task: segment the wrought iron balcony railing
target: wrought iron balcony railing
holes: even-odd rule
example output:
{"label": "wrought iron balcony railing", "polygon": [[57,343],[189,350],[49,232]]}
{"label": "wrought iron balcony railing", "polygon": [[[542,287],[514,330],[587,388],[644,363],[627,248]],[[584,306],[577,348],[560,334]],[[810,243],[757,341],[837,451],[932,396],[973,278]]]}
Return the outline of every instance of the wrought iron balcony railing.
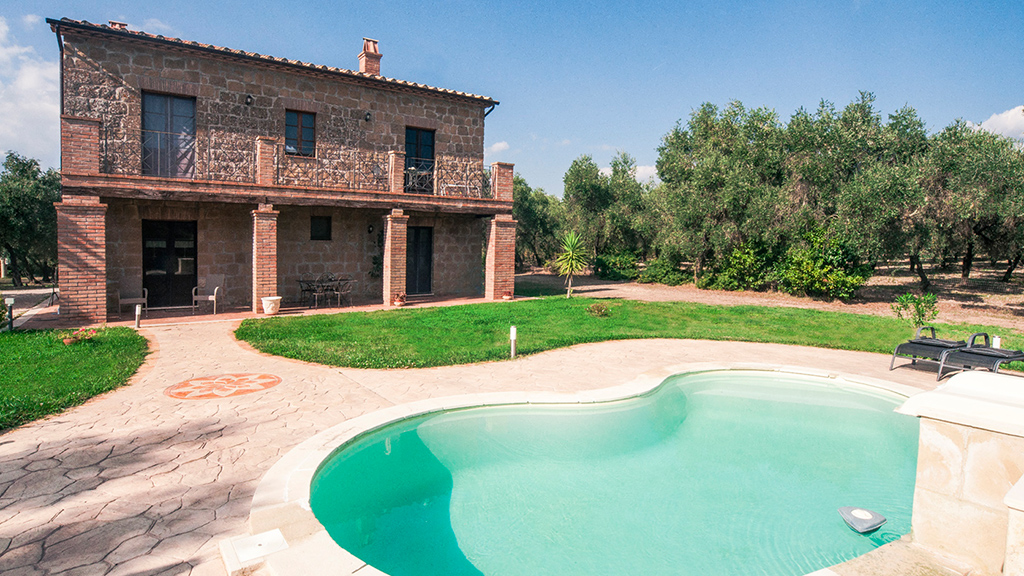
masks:
{"label": "wrought iron balcony railing", "polygon": [[255,182],[256,153],[254,141],[237,134],[212,130],[200,134],[174,133],[144,130],[124,132],[108,129],[101,141],[101,172],[109,174],[157,176],[171,178],[236,182]]}
{"label": "wrought iron balcony railing", "polygon": [[315,156],[303,156],[289,153],[284,145],[277,145],[275,156],[276,174],[277,184],[284,185],[323,188],[342,188],[356,190],[388,191],[390,185],[388,175],[388,153],[369,150],[321,145],[317,147]]}
{"label": "wrought iron balcony railing", "polygon": [[481,159],[475,159],[468,156],[442,155],[434,159],[406,157],[404,174],[405,192],[408,193],[475,198],[492,198],[491,173],[485,168]]}
{"label": "wrought iron balcony railing", "polygon": [[[266,174],[257,166],[261,162],[273,162],[272,180],[269,184],[313,188],[393,192],[389,171],[389,152],[319,143],[313,157],[288,153],[284,144],[276,144],[262,160],[254,138],[247,135],[208,129],[195,134],[139,130],[125,131],[109,127],[100,132],[100,171],[106,174],[144,176],[211,181],[255,183],[258,174]],[[487,199],[493,198],[491,174],[478,156],[440,155],[434,159],[404,158],[404,193]]]}

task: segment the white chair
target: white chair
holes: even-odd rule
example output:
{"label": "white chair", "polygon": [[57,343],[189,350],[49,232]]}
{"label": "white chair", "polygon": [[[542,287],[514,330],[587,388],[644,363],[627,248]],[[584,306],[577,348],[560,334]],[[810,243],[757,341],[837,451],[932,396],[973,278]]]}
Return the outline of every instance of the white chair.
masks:
{"label": "white chair", "polygon": [[142,305],[142,308],[148,318],[148,289],[142,288],[142,298],[127,298],[122,296],[120,291],[118,291],[118,302],[117,307],[118,317],[120,319],[123,305]]}
{"label": "white chair", "polygon": [[192,312],[194,315],[199,303],[200,302],[209,301],[213,301],[213,310],[214,316],[217,312],[217,300],[219,295],[219,291],[223,285],[224,275],[209,275],[205,278],[206,282],[204,293],[200,293],[200,287],[197,286],[192,289],[192,303],[193,308]]}

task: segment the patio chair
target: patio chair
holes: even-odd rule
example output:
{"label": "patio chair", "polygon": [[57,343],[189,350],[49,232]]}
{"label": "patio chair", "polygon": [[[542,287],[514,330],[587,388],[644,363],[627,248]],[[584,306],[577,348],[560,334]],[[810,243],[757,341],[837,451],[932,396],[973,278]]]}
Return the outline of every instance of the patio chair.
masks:
{"label": "patio chair", "polygon": [[352,305],[351,295],[355,281],[351,280],[345,280],[341,282],[339,290],[339,307],[343,302],[347,305]]}
{"label": "patio chair", "polygon": [[148,289],[143,288],[141,298],[129,297],[124,297],[119,290],[116,296],[118,296],[117,311],[118,318],[120,318],[122,313],[123,305],[141,305],[143,310],[148,318]]}
{"label": "patio chair", "polygon": [[224,281],[224,274],[217,275],[208,275],[205,279],[205,292],[200,294],[200,287],[197,286],[192,289],[192,312],[194,315],[200,302],[209,301],[213,301],[213,314],[216,315],[217,311],[217,300]]}
{"label": "patio chair", "polygon": [[[894,364],[897,357],[909,358],[913,366],[919,359],[926,359],[941,362],[944,353],[967,346],[967,342],[960,340],[956,341],[936,338],[935,328],[930,326],[922,326],[917,329],[914,338],[895,347],[890,366],[890,370],[894,370]],[[922,336],[923,330],[930,330],[931,337]]]}
{"label": "patio chair", "polygon": [[[951,350],[943,355],[941,359],[937,380],[941,379],[945,369],[950,366],[958,367],[952,371],[965,370],[979,368],[985,368],[994,373],[998,373],[1000,365],[1011,362],[1024,361],[1024,351],[990,347],[989,335],[985,333],[975,333],[970,338],[966,347]],[[983,338],[983,344],[977,344],[978,338]]]}

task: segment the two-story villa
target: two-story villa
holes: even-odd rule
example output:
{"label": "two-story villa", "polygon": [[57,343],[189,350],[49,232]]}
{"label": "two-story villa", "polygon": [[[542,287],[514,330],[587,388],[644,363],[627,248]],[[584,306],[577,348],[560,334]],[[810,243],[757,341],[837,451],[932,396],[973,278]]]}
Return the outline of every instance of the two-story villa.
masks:
{"label": "two-story villa", "polygon": [[48,21],[61,47],[61,147],[62,201],[57,204],[61,314],[78,321],[103,322],[121,295],[137,296],[147,289],[150,307],[190,306],[193,288],[217,278],[222,288],[220,305],[256,307],[262,297],[279,295],[289,302],[301,299],[299,279],[330,273],[354,278],[356,295],[389,303],[400,293],[446,296],[479,295],[495,300],[512,291],[515,229],[511,214],[513,165],[501,163],[483,166],[484,118],[499,103],[487,97],[382,77],[377,41],[364,39],[357,72],[133,31],[117,21],[105,26],[65,19]]}

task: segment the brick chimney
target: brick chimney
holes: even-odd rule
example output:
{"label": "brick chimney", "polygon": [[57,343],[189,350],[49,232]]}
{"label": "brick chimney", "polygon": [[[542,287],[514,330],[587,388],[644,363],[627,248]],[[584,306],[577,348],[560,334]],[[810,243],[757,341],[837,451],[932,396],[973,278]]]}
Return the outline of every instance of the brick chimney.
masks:
{"label": "brick chimney", "polygon": [[108,23],[110,28],[117,30],[127,30],[127,23],[111,20],[109,20]]}
{"label": "brick chimney", "polygon": [[367,38],[363,38],[363,49],[359,56],[359,71],[370,74],[380,76],[380,61],[382,57],[378,48],[378,41]]}

